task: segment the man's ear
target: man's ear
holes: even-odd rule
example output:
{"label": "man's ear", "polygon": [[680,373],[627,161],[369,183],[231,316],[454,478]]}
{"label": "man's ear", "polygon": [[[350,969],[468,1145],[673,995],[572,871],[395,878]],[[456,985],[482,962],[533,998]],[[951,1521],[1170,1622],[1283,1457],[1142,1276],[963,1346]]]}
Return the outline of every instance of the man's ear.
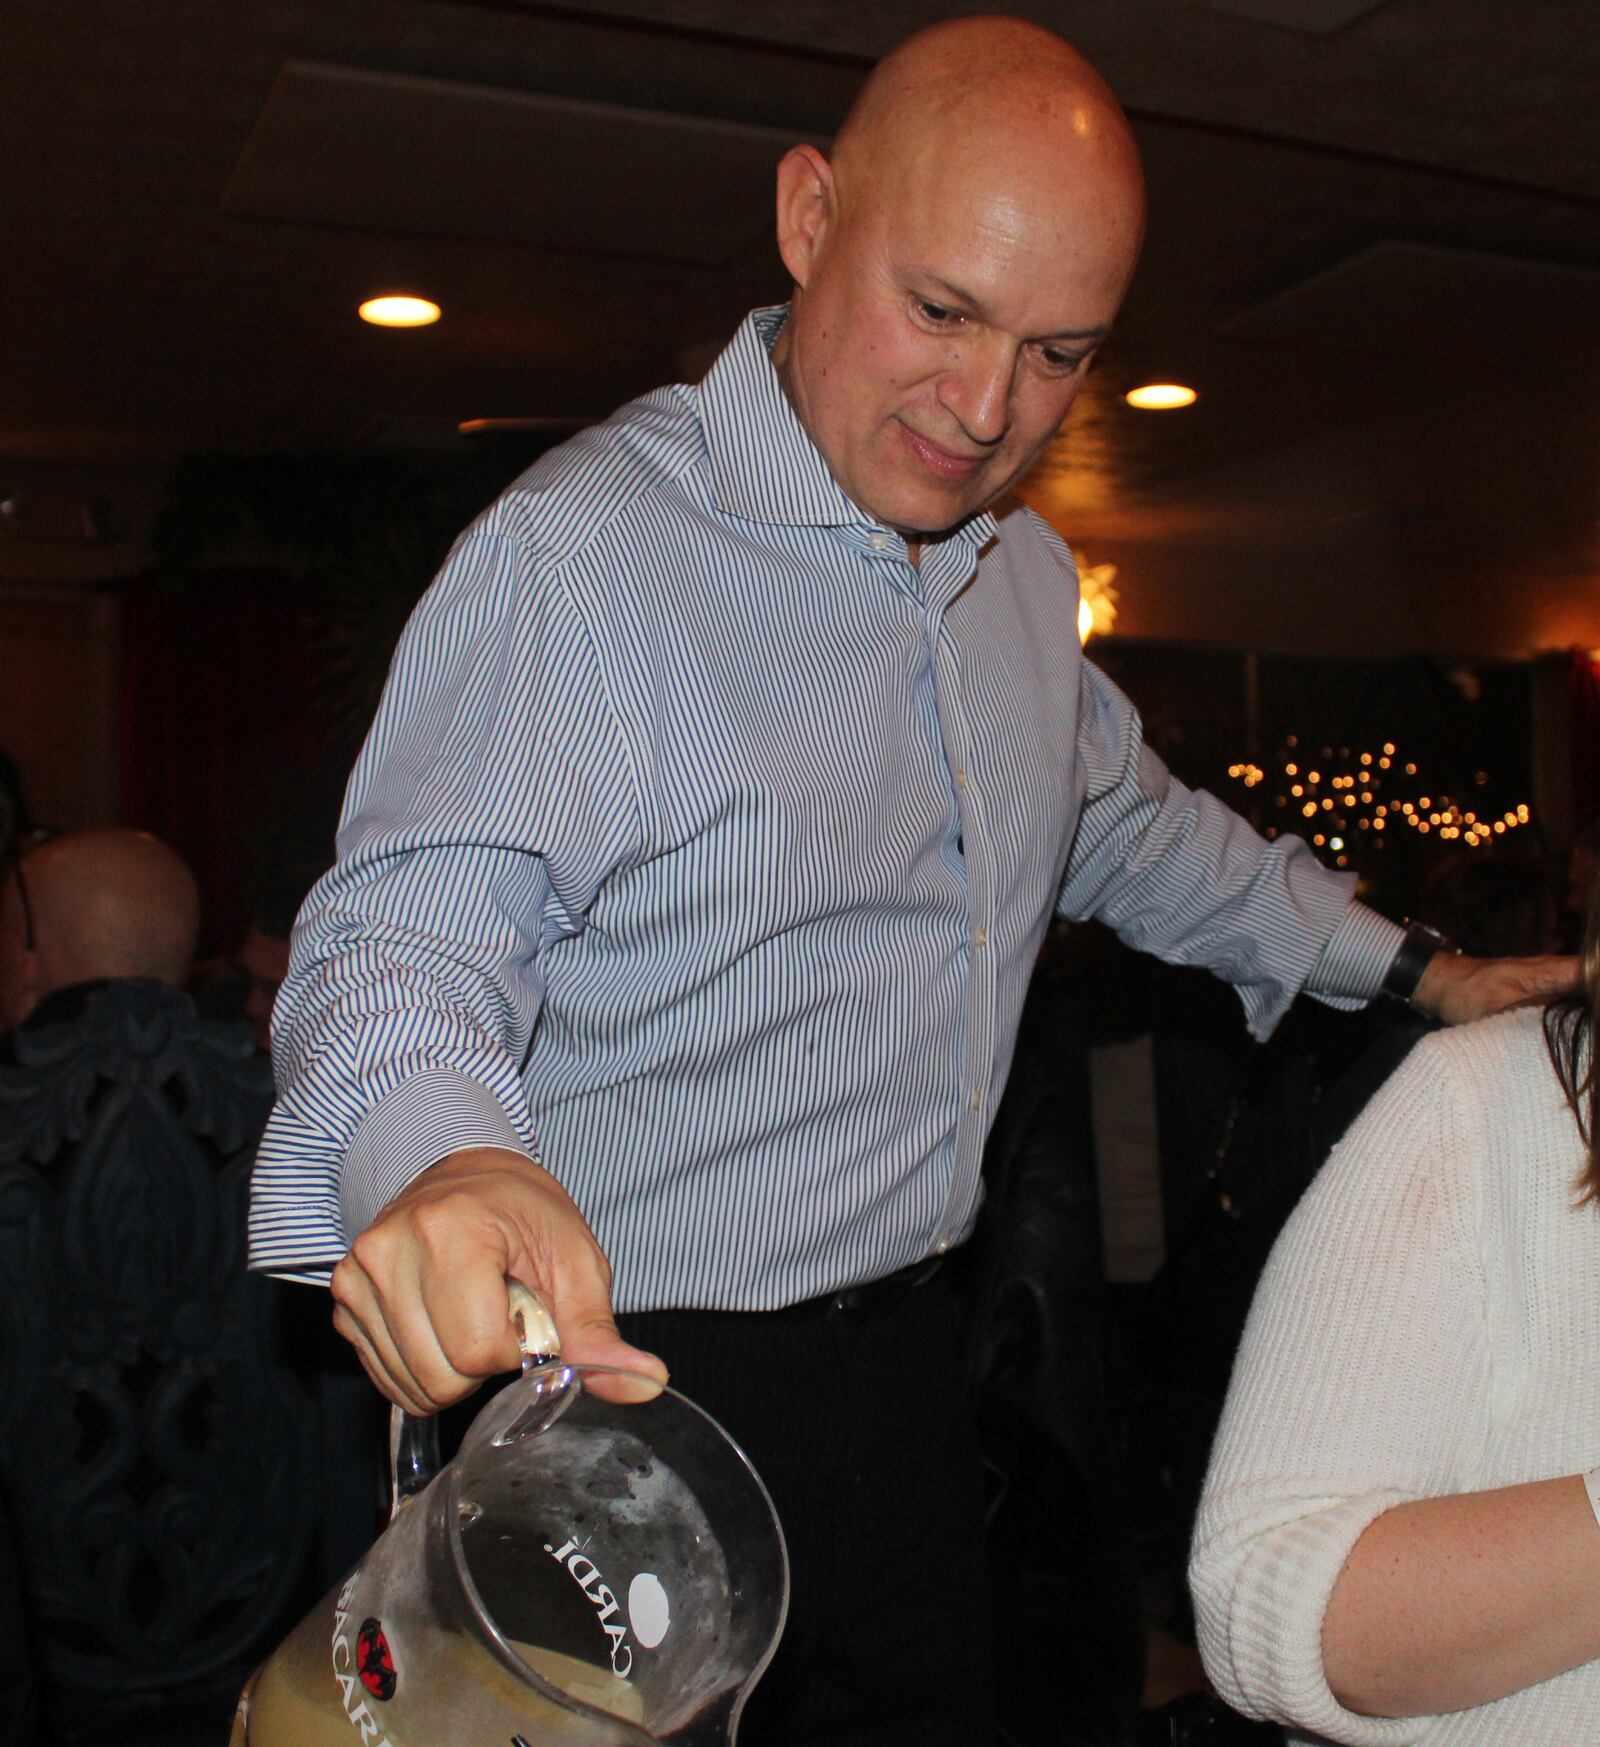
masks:
{"label": "man's ear", "polygon": [[779,163],[777,173],[776,223],[780,255],[794,283],[804,289],[835,216],[835,192],[832,168],[821,152],[808,144],[793,146]]}

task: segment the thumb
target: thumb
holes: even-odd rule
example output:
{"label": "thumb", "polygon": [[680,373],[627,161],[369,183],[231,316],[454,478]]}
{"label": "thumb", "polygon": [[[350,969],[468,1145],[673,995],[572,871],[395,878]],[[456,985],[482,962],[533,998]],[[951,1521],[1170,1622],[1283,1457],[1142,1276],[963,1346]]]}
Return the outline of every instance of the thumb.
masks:
{"label": "thumb", "polygon": [[601,1366],[630,1375],[593,1383],[593,1388],[605,1399],[634,1403],[653,1399],[668,1380],[669,1371],[662,1359],[625,1341],[616,1326],[605,1284],[600,1280],[569,1276],[552,1283],[549,1308],[557,1326],[563,1363],[579,1366]]}
{"label": "thumb", "polygon": [[624,1342],[609,1314],[602,1316],[560,1323],[565,1363],[606,1367],[628,1375],[604,1380],[595,1379],[594,1388],[606,1399],[636,1404],[656,1398],[670,1374],[662,1358]]}

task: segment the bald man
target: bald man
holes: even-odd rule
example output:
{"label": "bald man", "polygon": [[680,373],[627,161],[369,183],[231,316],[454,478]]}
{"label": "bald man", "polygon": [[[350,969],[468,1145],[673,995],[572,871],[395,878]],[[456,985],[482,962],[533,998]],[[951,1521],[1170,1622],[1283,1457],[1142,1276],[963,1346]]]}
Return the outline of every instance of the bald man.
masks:
{"label": "bald man", "polygon": [[1227,976],[1263,1035],[1300,990],[1355,1007],[1387,987],[1452,1017],[1537,991],[1549,967],[1449,960],[1353,901],[1352,884],[1288,841],[1268,845],[1213,798],[1185,790],[1142,743],[1134,709],[1079,653],[1074,563],[1057,534],[1005,496],[1066,417],[1132,275],[1145,217],[1140,167],[1125,119],[1098,74],[1058,37],[1014,20],[981,17],[919,33],[875,70],[828,156],[799,145],[777,167],[777,224],[790,302],[752,313],[700,385],[662,388],[542,459],[464,534],[409,626],[347,800],[338,864],[307,900],[273,1030],[281,1097],[257,1164],[254,1265],[332,1284],[336,1319],[381,1390],[412,1411],[433,1411],[516,1361],[502,1279],[514,1275],[549,1295],[570,1357],[673,1378],[744,1443],[773,1492],[790,1539],[794,1586],[789,1631],[740,1737],[746,1742],[973,1744],[991,1736],[989,1607],[976,1438],[962,1390],[961,1329],[944,1259],[973,1228],[983,1157],[1034,956],[1052,916],[1102,918],[1134,945]]}
{"label": "bald man", "polygon": [[64,832],[30,847],[12,865],[0,895],[0,1029],[9,1030],[51,1016],[69,1017],[76,996],[110,979],[146,978],[177,986],[183,982],[193,958],[199,923],[199,898],[193,875],[175,851],[148,833],[124,828],[92,828]]}

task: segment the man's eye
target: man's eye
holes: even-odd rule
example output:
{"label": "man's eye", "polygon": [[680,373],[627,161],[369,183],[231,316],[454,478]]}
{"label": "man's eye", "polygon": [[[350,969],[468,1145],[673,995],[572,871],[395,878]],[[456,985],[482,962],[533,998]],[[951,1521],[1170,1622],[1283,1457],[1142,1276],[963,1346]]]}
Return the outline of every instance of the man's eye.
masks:
{"label": "man's eye", "polygon": [[924,300],[919,300],[918,307],[922,315],[930,322],[941,325],[961,320],[959,315],[944,306]]}
{"label": "man's eye", "polygon": [[1085,360],[1086,354],[1068,352],[1052,347],[1042,347],[1039,354],[1041,361],[1050,372],[1057,374],[1070,374],[1079,368]]}

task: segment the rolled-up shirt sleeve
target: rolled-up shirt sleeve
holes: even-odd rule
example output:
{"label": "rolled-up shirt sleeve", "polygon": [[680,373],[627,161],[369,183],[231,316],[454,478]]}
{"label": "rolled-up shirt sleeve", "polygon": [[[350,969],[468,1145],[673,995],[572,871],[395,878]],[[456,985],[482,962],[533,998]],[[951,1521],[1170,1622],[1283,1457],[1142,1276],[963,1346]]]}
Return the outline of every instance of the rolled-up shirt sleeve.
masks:
{"label": "rolled-up shirt sleeve", "polygon": [[1345,1709],[1328,1686],[1322,1661],[1321,1625],[1338,1576],[1362,1532],[1383,1513],[1408,1500],[1468,1491],[1481,1484],[1492,1377],[1486,1325],[1489,1286],[1475,1236],[1479,1221],[1470,1094],[1452,1076],[1435,1041],[1424,1040],[1372,1102],[1290,1219],[1262,1278],[1238,1357],[1197,1520],[1190,1570],[1199,1641],[1209,1676],[1227,1702],[1250,1716],[1272,1718],[1351,1747],[1398,1747],[1426,1736],[1430,1718],[1372,1718]]}
{"label": "rolled-up shirt sleeve", "polygon": [[1066,919],[1097,918],[1133,947],[1174,963],[1205,967],[1236,987],[1253,1034],[1265,1038],[1302,988],[1334,1006],[1357,1007],[1375,995],[1403,939],[1403,931],[1354,899],[1356,876],[1323,867],[1301,839],[1285,836],[1269,842],[1215,796],[1182,784],[1144,741],[1137,711],[1123,693],[1091,663],[1086,663],[1077,746],[1087,783],[1057,911]]}
{"label": "rolled-up shirt sleeve", "polygon": [[403,633],[380,706],[347,791],[335,865],[310,894],[294,932],[290,969],[274,1010],[273,1051],[279,1096],[258,1152],[252,1187],[251,1266],[295,1277],[323,1280],[353,1238],[414,1175],[458,1148],[491,1144],[538,1157],[520,1072],[544,996],[543,957],[550,944],[579,932],[601,883],[637,850],[639,809],[628,753],[580,612],[559,578],[490,514],[465,533]]}

